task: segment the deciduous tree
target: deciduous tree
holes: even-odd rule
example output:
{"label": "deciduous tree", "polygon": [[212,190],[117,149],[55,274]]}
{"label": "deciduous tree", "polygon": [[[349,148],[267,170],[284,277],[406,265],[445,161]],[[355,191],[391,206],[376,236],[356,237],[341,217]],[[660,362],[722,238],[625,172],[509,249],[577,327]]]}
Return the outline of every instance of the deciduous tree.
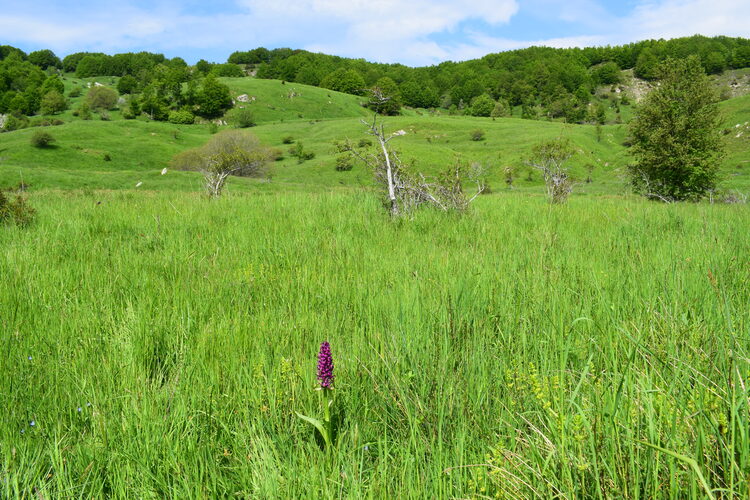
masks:
{"label": "deciduous tree", "polygon": [[716,185],[720,161],[723,156],[723,143],[719,131],[718,97],[696,56],[683,60],[668,60],[659,67],[660,85],[650,93],[637,109],[635,119],[631,122],[632,152],[636,160],[630,169],[633,184],[636,190],[647,196],[667,201],[676,200],[693,200],[701,198]]}
{"label": "deciduous tree", "polygon": [[85,101],[93,111],[102,110],[109,110],[114,108],[118,99],[118,95],[115,90],[104,86],[92,86],[86,94]]}
{"label": "deciduous tree", "polygon": [[248,132],[239,130],[226,130],[215,135],[202,147],[185,151],[174,157],[171,163],[173,168],[184,170],[197,170],[203,174],[205,181],[205,188],[209,196],[214,198],[221,196],[227,180],[230,175],[253,177],[262,177],[266,172],[266,166],[274,157],[274,152],[261,144],[257,137]]}
{"label": "deciduous tree", "polygon": [[203,81],[200,89],[197,94],[196,98],[198,106],[198,114],[207,118],[214,118],[220,116],[232,106],[232,100],[229,88],[225,85],[219,82],[214,76],[209,74]]}

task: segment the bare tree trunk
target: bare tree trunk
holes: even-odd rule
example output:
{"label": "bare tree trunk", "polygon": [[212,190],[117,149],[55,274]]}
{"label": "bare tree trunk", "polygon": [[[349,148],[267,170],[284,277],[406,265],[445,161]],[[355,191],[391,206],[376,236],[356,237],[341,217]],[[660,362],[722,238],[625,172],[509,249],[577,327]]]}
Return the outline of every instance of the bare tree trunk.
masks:
{"label": "bare tree trunk", "polygon": [[389,153],[386,144],[384,133],[381,130],[381,134],[375,134],[379,141],[384,157],[386,164],[386,170],[388,194],[390,205],[390,210],[392,215],[398,215],[399,209],[395,192],[394,182],[391,162]]}

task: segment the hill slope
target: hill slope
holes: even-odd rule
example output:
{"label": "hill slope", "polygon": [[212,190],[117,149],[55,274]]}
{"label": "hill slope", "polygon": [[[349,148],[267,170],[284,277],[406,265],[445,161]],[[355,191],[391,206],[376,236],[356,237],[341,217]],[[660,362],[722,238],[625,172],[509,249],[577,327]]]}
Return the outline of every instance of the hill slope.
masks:
{"label": "hill slope", "polygon": [[[201,176],[188,172],[171,172],[165,178],[159,174],[177,152],[206,143],[211,133],[209,125],[176,125],[142,119],[125,121],[114,111],[110,121],[85,121],[68,115],[66,124],[46,129],[58,140],[53,148],[39,149],[31,146],[30,137],[36,128],[0,134],[0,187],[16,186],[22,180],[33,188],[58,188],[129,189],[141,182],[144,189],[200,190]],[[574,177],[582,183],[593,169],[593,184],[581,184],[576,191],[619,193],[624,187],[625,167],[630,160],[623,143],[627,134],[626,125],[604,125],[599,136],[594,126],[505,118],[497,119],[421,114],[409,110],[409,115],[385,118],[386,130],[403,130],[407,133],[392,142],[407,162],[414,162],[416,171],[434,174],[458,161],[482,163],[490,169],[490,186],[496,190],[505,187],[505,166],[514,168],[514,187],[537,186],[542,180],[522,163],[532,146],[542,140],[562,135],[571,139],[580,152],[571,162]],[[265,143],[279,149],[287,156],[273,165],[273,183],[262,183],[264,189],[313,189],[368,185],[372,176],[359,164],[348,172],[335,172],[335,140],[366,138],[366,129],[360,120],[369,113],[359,105],[360,98],[307,86],[247,78],[225,79],[234,95],[247,94],[257,99],[249,105],[254,110],[260,125],[250,130]],[[724,163],[725,188],[750,190],[750,126],[745,124],[750,118],[750,95],[724,101],[721,105],[726,117],[727,156]],[[290,136],[316,155],[314,159],[301,164],[287,154],[288,147],[281,139]],[[232,179],[234,189],[259,188],[258,180]],[[475,128],[486,132],[486,140],[472,141],[470,135]]]}
{"label": "hill slope", "polygon": [[[144,188],[189,190],[200,189],[199,174],[172,171],[168,177],[161,177],[160,172],[177,152],[204,144],[211,137],[208,125],[177,125],[139,120],[78,121],[47,129],[57,140],[54,147],[41,149],[32,146],[29,139],[36,129],[26,129],[0,135],[0,156],[3,166],[0,170],[0,186],[14,186],[22,180],[33,188],[83,188],[128,189],[143,181]],[[622,126],[603,127],[601,142],[597,141],[595,128],[509,118],[494,120],[483,118],[427,116],[386,117],[386,130],[405,130],[407,134],[393,142],[406,162],[414,162],[416,170],[433,175],[458,161],[482,163],[490,169],[493,188],[503,184],[503,168],[508,166],[516,168],[517,184],[537,184],[540,180],[535,172],[529,177],[522,160],[538,140],[566,135],[581,152],[572,162],[579,177],[585,175],[583,167],[587,164],[596,165],[596,176],[614,180],[615,169],[626,165],[625,150],[621,144],[625,131]],[[334,142],[349,138],[356,141],[367,136],[365,127],[358,118],[320,121],[300,120],[270,123],[249,129],[266,144],[280,149],[286,156],[273,166],[274,183],[303,185],[307,188],[370,184],[370,174],[358,163],[350,172],[337,172],[334,168],[336,155]],[[305,150],[315,152],[315,159],[300,164],[286,152],[290,146],[282,143],[287,136],[303,144]],[[485,130],[486,140],[471,141],[471,132],[476,129]],[[233,179],[238,186],[256,182],[245,179]]]}
{"label": "hill slope", "polygon": [[264,80],[252,78],[223,78],[219,80],[229,87],[234,98],[245,93],[252,100],[247,103],[237,102],[236,106],[244,106],[252,110],[258,123],[304,119],[325,119],[367,116],[367,110],[361,106],[362,98],[351,95],[296,83],[287,83],[277,80]]}

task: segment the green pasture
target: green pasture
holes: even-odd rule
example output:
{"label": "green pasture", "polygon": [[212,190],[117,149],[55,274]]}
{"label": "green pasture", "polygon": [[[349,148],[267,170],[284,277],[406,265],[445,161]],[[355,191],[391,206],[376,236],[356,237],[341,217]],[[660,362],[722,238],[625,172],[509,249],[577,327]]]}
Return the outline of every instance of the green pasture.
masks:
{"label": "green pasture", "polygon": [[[39,218],[32,228],[0,227],[0,349],[4,367],[0,372],[0,497],[53,498],[701,498],[746,498],[750,493],[750,443],[748,413],[750,310],[750,242],[742,230],[750,221],[746,206],[695,204],[666,205],[619,197],[575,197],[565,206],[550,206],[542,197],[517,193],[481,196],[469,214],[453,217],[426,210],[399,224],[388,219],[372,191],[358,190],[314,193],[238,192],[213,202],[193,193],[117,191],[37,191],[30,196]],[[335,364],[339,441],[334,449],[322,450],[309,427],[293,413],[322,414],[315,386],[315,355],[321,341],[331,341]]]}
{"label": "green pasture", "polygon": [[[336,141],[367,139],[360,98],[302,85],[244,78],[224,80],[235,95],[248,94],[259,125],[248,130],[281,154],[265,179],[230,178],[226,196],[211,202],[201,193],[202,175],[168,168],[174,154],[206,143],[214,131],[209,124],[177,125],[140,119],[80,120],[70,110],[59,116],[65,124],[44,128],[57,139],[51,148],[31,147],[33,128],[0,134],[0,189],[26,185],[28,203],[37,209],[37,222],[29,227],[0,226],[0,498],[598,498],[740,499],[750,497],[750,286],[750,212],[745,204],[659,204],[628,194],[627,125],[590,126],[506,118],[474,118],[416,109],[384,119],[386,130],[406,132],[391,142],[409,168],[433,175],[458,162],[486,165],[491,193],[478,197],[467,213],[446,215],[427,208],[396,222],[387,216],[364,165],[336,172]],[[722,190],[750,193],[750,95],[721,102],[727,151],[722,167]],[[523,162],[536,143],[563,136],[578,150],[570,163],[576,187],[567,205],[546,203],[542,179]],[[337,445],[324,450],[311,427],[294,414],[323,415],[315,378],[316,355],[321,341],[331,342],[335,366]],[[300,164],[288,149],[300,143],[316,157]],[[112,86],[117,80],[67,78],[66,89],[94,80]],[[506,166],[514,169],[512,190],[506,182]],[[484,141],[471,140],[477,128],[485,132]]]}

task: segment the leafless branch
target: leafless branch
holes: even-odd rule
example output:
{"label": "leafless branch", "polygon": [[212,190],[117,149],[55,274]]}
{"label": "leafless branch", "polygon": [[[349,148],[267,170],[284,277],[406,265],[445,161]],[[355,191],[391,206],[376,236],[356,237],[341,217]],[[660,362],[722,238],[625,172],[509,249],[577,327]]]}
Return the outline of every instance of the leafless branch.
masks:
{"label": "leafless branch", "polygon": [[650,199],[657,199],[665,203],[671,204],[676,201],[672,198],[662,194],[658,191],[661,191],[661,186],[655,185],[651,181],[647,174],[641,170],[637,171],[640,176],[642,184],[643,192],[644,196]]}
{"label": "leafless branch", "polygon": [[[452,168],[437,180],[430,181],[422,174],[410,174],[400,158],[398,152],[392,149],[389,144],[392,139],[406,135],[404,129],[386,134],[384,125],[378,121],[378,113],[374,113],[372,121],[360,120],[367,128],[367,133],[375,138],[378,143],[375,150],[356,149],[349,141],[338,145],[340,152],[348,152],[371,168],[377,182],[383,187],[386,194],[386,203],[392,216],[407,215],[420,205],[428,204],[442,211],[463,210],[484,190],[484,170],[477,164],[472,165],[468,177],[477,184],[477,192],[468,199],[461,186],[463,168],[460,164]],[[378,95],[377,88],[373,93],[373,99],[388,100]]]}

